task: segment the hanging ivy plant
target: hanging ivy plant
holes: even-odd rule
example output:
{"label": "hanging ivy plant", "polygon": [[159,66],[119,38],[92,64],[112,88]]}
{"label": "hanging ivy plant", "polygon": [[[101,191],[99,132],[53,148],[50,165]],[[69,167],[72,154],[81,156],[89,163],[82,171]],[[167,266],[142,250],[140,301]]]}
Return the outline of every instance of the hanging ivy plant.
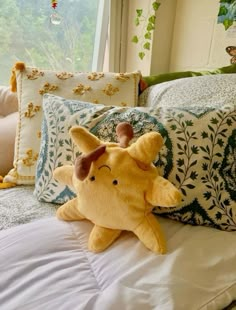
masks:
{"label": "hanging ivy plant", "polygon": [[225,30],[226,30],[233,25],[234,21],[236,21],[236,0],[220,0],[220,5],[218,15],[218,23],[222,23],[224,26]]}
{"label": "hanging ivy plant", "polygon": [[138,31],[141,27],[140,35],[134,35],[132,39],[132,42],[140,45],[140,49],[138,53],[138,55],[141,60],[145,57],[146,53],[146,51],[150,50],[152,37],[153,30],[155,29],[156,16],[156,12],[159,8],[161,4],[161,3],[155,1],[152,3],[152,7],[146,17],[143,13],[143,9],[136,9],[135,24],[135,26],[139,28]]}

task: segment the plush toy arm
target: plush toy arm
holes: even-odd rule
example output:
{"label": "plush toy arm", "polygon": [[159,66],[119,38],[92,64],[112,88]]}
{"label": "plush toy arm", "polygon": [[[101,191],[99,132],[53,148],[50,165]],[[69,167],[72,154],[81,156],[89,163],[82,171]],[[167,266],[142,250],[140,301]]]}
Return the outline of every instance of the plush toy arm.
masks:
{"label": "plush toy arm", "polygon": [[105,228],[97,225],[96,224],[93,228],[91,233],[90,234],[88,246],[89,249],[94,252],[100,252],[104,250],[108,247],[118,238],[121,233],[121,230],[117,230]]}
{"label": "plush toy arm", "polygon": [[78,202],[77,198],[75,198],[69,201],[64,204],[58,209],[56,214],[58,219],[64,220],[67,221],[74,221],[83,220],[85,217],[79,212],[78,207]]}
{"label": "plush toy arm", "polygon": [[169,207],[173,207],[177,205],[181,202],[182,196],[180,192],[172,183],[160,176],[158,176],[154,181],[152,187],[147,191],[146,195],[146,199],[150,204],[154,206]]}
{"label": "plush toy arm", "polygon": [[139,225],[135,228],[134,232],[143,244],[149,249],[155,253],[160,254],[165,254],[166,252],[166,243],[162,233],[161,229],[157,220],[153,214],[148,214]]}

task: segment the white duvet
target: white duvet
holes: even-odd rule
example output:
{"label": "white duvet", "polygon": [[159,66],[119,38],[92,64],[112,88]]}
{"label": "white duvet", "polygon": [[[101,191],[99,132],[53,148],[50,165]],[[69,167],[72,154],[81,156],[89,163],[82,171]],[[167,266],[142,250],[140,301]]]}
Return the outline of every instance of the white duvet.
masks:
{"label": "white duvet", "polygon": [[137,309],[144,310],[153,309],[170,310],[174,309],[178,310],[205,309],[213,310],[222,309],[231,303],[236,297],[236,233],[219,231],[211,228],[201,227],[194,227],[165,219],[159,219],[168,241],[168,255],[156,255],[147,250],[132,233],[126,232],[105,252],[98,254],[93,254],[87,250],[87,241],[92,225],[86,221],[80,222],[63,222],[53,218],[48,218],[2,231],[0,233],[0,310],[38,310],[77,310],[81,309],[116,310]]}

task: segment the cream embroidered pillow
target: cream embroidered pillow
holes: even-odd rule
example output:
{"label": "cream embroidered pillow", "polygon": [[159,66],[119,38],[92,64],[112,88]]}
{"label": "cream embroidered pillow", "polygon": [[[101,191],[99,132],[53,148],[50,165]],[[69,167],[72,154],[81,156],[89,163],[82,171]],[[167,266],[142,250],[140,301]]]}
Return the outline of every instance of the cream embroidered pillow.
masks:
{"label": "cream embroidered pillow", "polygon": [[5,178],[5,181],[9,181],[18,184],[34,184],[35,180],[35,170],[40,146],[41,134],[42,110],[42,98],[44,93],[51,93],[69,99],[76,99],[93,103],[100,103],[105,105],[128,106],[132,107],[137,105],[138,95],[138,88],[140,77],[140,72],[124,73],[117,73],[89,72],[85,73],[59,72],[52,71],[36,68],[26,67],[24,63],[17,63],[13,72],[11,81],[13,90],[17,90],[19,109],[19,118],[15,144],[14,167]]}

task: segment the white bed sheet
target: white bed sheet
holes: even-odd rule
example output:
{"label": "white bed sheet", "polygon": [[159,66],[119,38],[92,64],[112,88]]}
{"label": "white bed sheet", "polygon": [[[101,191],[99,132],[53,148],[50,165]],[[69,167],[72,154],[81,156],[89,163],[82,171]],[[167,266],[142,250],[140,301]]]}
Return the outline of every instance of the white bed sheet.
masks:
{"label": "white bed sheet", "polygon": [[132,233],[124,232],[121,236],[109,249],[99,254],[93,254],[87,250],[87,239],[92,226],[88,221],[76,222],[61,222],[54,217],[0,231],[0,309],[7,310],[19,309],[24,310],[74,310],[82,309],[115,310],[138,309],[142,310],[155,309],[168,310],[175,309],[179,310],[204,309],[211,310],[222,309],[231,303],[236,297],[236,232],[225,232],[205,227],[195,227],[161,218],[160,221],[168,241],[168,253],[164,255],[156,255],[147,250]]}

